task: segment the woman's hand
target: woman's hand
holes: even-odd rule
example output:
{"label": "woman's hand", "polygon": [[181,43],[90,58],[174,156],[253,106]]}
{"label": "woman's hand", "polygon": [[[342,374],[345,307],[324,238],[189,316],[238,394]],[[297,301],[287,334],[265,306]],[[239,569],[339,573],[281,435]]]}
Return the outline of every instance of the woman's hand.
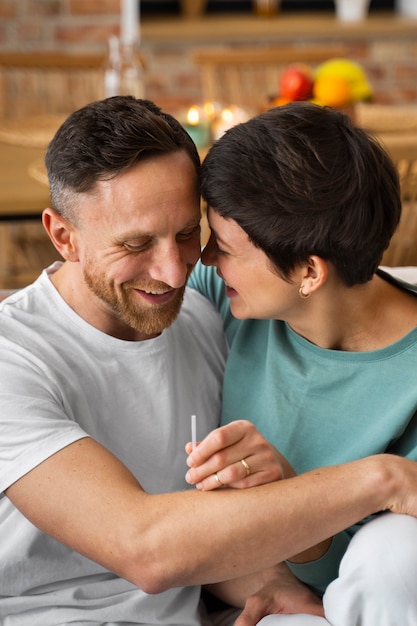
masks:
{"label": "woman's hand", "polygon": [[214,430],[192,451],[191,443],[187,444],[186,451],[189,455],[186,463],[190,468],[186,475],[187,482],[202,490],[211,490],[224,486],[232,488],[246,488],[294,476],[295,472],[287,461],[259,432],[251,422],[243,420],[238,420]]}

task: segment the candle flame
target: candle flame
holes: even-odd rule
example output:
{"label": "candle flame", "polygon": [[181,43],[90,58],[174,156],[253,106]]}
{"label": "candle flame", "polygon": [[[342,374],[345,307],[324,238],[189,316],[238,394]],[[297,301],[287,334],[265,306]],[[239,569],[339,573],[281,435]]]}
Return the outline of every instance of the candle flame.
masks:
{"label": "candle flame", "polygon": [[232,110],[227,108],[228,109],[223,109],[221,113],[221,116],[224,121],[229,123],[233,122],[234,116],[234,114]]}
{"label": "candle flame", "polygon": [[214,103],[210,102],[206,102],[203,106],[204,112],[206,116],[209,120],[213,120],[215,118],[216,114],[216,107]]}
{"label": "candle flame", "polygon": [[197,106],[191,106],[187,113],[187,122],[191,125],[195,125],[199,124],[200,120],[200,115],[199,110]]}

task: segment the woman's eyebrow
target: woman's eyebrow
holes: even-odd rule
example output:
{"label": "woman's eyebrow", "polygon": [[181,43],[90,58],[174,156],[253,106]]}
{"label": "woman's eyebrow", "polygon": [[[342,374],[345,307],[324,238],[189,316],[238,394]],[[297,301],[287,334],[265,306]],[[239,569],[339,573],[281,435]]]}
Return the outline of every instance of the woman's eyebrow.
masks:
{"label": "woman's eyebrow", "polygon": [[210,227],[210,228],[216,239],[216,241],[217,241],[226,246],[230,247],[229,244],[222,239],[221,236],[219,236],[217,232],[214,228]]}

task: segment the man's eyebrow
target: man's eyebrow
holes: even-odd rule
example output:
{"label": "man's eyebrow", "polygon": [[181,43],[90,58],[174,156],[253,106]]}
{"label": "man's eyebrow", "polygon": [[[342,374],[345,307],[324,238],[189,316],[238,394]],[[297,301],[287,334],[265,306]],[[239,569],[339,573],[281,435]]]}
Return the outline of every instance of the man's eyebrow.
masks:
{"label": "man's eyebrow", "polygon": [[199,226],[201,222],[201,217],[197,218],[199,219],[193,219],[186,223],[181,229],[181,231],[184,230],[195,227]]}
{"label": "man's eyebrow", "polygon": [[143,231],[144,232],[133,231],[129,231],[131,232],[122,233],[119,237],[120,240],[123,241],[131,239],[139,239],[145,237],[152,237],[152,233]]}
{"label": "man's eyebrow", "polygon": [[[145,231],[147,230],[140,231],[136,230],[134,231],[129,231],[120,235],[119,240],[123,241],[131,239],[137,239],[149,237],[151,238],[155,237],[155,232],[151,231]],[[197,228],[200,224],[200,219],[195,219],[193,218],[183,225],[178,232],[181,232],[193,228]]]}

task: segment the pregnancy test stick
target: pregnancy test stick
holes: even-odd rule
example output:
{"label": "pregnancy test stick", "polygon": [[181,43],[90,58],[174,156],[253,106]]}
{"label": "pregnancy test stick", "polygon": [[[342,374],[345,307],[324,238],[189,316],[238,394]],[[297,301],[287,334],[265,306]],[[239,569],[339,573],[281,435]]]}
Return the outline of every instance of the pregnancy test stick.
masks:
{"label": "pregnancy test stick", "polygon": [[197,444],[196,431],[196,415],[191,415],[191,428],[192,446],[192,450],[195,450]]}

